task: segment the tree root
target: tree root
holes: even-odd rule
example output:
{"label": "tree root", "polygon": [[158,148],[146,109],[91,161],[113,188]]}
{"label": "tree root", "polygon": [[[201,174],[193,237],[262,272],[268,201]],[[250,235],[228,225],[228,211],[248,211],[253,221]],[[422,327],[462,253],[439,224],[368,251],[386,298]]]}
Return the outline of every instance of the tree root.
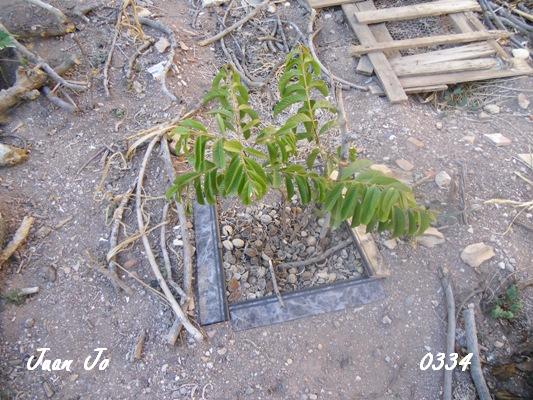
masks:
{"label": "tree root", "polygon": [[28,235],[32,225],[34,221],[34,217],[26,216],[23,220],[12,239],[7,245],[0,253],[0,268],[13,254],[26,239]]}
{"label": "tree root", "polygon": [[146,150],[138,175],[138,181],[136,189],[136,208],[137,222],[146,254],[152,270],[159,284],[177,317],[179,318],[185,329],[193,336],[195,340],[199,341],[203,340],[203,335],[189,320],[172,294],[167,284],[162,275],[156,260],[147,236],[146,231],[143,214],[141,208],[141,199],[144,176],[147,164],[155,144],[159,141],[159,137],[155,137],[149,144]]}

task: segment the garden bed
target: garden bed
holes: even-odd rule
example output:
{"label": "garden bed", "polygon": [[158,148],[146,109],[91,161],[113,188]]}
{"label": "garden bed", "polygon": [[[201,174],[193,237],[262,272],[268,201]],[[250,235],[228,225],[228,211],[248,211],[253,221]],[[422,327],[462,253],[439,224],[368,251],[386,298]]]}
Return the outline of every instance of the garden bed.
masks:
{"label": "garden bed", "polygon": [[[222,256],[226,287],[226,296],[230,304],[242,301],[255,299],[274,294],[274,287],[269,268],[269,258],[272,262],[279,291],[284,293],[347,280],[361,279],[366,277],[361,257],[353,240],[353,235],[348,226],[344,225],[337,229],[329,231],[321,242],[320,235],[323,226],[326,222],[317,209],[307,208],[295,202],[284,204],[277,201],[250,207],[226,206],[220,214],[220,232],[222,244]],[[305,261],[318,258],[327,250],[342,243],[346,245],[324,258],[306,265]]]}

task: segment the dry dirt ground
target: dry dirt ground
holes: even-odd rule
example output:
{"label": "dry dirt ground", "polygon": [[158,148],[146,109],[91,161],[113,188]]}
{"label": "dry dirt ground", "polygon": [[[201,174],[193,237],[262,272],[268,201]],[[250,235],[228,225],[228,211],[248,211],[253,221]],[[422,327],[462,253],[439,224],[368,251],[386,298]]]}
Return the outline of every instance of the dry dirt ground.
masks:
{"label": "dry dirt ground", "polygon": [[[469,225],[459,222],[457,195],[438,188],[431,178],[415,188],[418,199],[440,213],[438,223],[447,241],[433,249],[402,242],[393,251],[382,246],[383,238],[377,238],[384,258],[393,275],[384,281],[387,299],[363,307],[243,332],[233,332],[229,324],[207,327],[208,339],[199,345],[183,339],[171,349],[162,340],[173,321],[170,310],[131,279],[124,278],[135,291],[131,297],[116,293],[107,280],[90,266],[95,263],[86,252],[102,263],[108,247],[109,228],[105,216],[106,202],[93,199],[103,169],[99,159],[78,171],[103,145],[116,144],[138,130],[174,117],[181,109],[196,103],[223,59],[217,48],[199,48],[194,41],[214,31],[215,16],[209,11],[199,15],[197,31],[190,26],[194,13],[189,3],[171,0],[146,2],[176,34],[188,50],[179,49],[176,59],[181,74],[169,74],[169,88],[179,97],[181,104],[171,102],[160,92],[159,85],[145,71],[148,61],[141,61],[142,69],[137,78],[142,87],[141,94],[127,88],[122,67],[134,45],[123,38],[111,68],[111,98],[104,97],[100,72],[112,37],[115,15],[111,7],[90,14],[91,23],[76,20],[80,30],[63,38],[38,41],[33,50],[53,60],[65,52],[80,52],[74,36],[84,50],[75,78],[81,80],[91,75],[90,62],[98,72],[92,77],[92,89],[75,97],[82,111],[72,116],[41,98],[17,107],[1,130],[1,140],[12,134],[25,139],[32,151],[26,163],[0,171],[1,208],[13,230],[24,214],[33,215],[37,219],[28,244],[0,272],[0,292],[4,295],[13,288],[39,286],[41,291],[18,306],[0,300],[0,398],[12,399],[224,399],[405,399],[428,400],[441,398],[443,371],[420,371],[419,362],[426,353],[445,351],[445,303],[437,272],[439,266],[450,269],[458,305],[470,292],[494,277],[496,282],[511,273],[518,281],[533,277],[533,236],[527,228],[515,225],[503,236],[516,211],[482,203],[494,197],[528,201],[533,191],[514,171],[533,179],[531,171],[513,157],[531,150],[532,124],[529,112],[519,108],[515,97],[501,98],[501,113],[484,119],[475,112],[448,110],[443,112],[413,96],[406,104],[392,106],[385,99],[357,91],[345,92],[345,102],[354,141],[366,157],[395,168],[395,159],[404,158],[414,164],[412,179],[417,180],[429,172],[446,171],[454,177],[461,163],[465,167]],[[529,339],[523,333],[530,331],[533,306],[531,287],[521,293],[524,309],[514,325],[497,323],[478,307],[477,316],[484,359],[494,363],[510,355],[514,346]],[[336,72],[348,78],[353,65],[342,43],[332,44],[338,32],[348,32],[336,10],[332,19],[323,14],[319,22],[326,26],[318,39],[319,51]],[[50,347],[49,358],[74,359],[71,372],[27,371],[25,361],[41,347]],[[476,271],[461,261],[460,252],[466,245],[481,241],[493,247],[497,255]],[[121,255],[147,283],[152,279],[146,260],[137,246]],[[455,373],[455,399],[475,399],[474,389],[467,374]],[[110,365],[104,370],[84,371],[84,359],[103,346]],[[141,361],[129,361],[136,337],[144,329],[147,334]],[[482,136],[488,133],[502,133],[513,141],[508,147],[495,147]],[[531,96],[532,78],[500,83]],[[105,188],[116,194],[126,191],[128,180],[112,177]],[[148,179],[156,182],[162,170],[155,168]],[[417,137],[425,146],[418,148],[407,139]],[[147,57],[154,64],[162,59],[155,52]],[[523,223],[533,223],[531,214],[522,213]],[[121,178],[132,178],[133,171],[121,171]],[[296,2],[289,3],[295,12],[302,14]],[[154,187],[160,195],[166,188]]]}

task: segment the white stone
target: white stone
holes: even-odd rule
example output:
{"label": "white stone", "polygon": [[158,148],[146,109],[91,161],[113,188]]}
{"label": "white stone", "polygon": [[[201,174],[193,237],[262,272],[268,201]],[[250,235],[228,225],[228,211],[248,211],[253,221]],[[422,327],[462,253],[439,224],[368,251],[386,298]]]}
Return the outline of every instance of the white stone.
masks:
{"label": "white stone", "polygon": [[485,134],[484,136],[488,139],[494,144],[499,147],[502,146],[507,146],[511,144],[512,143],[511,139],[510,139],[503,135],[499,133],[494,133],[496,134]]}
{"label": "white stone", "polygon": [[164,37],[161,37],[154,45],[158,52],[161,53],[165,52],[168,47],[170,46],[170,42]]}
{"label": "white stone", "polygon": [[397,246],[397,240],[394,238],[384,241],[384,246],[390,250],[394,250]]}
{"label": "white stone", "polygon": [[449,187],[449,186],[451,182],[451,178],[449,174],[445,171],[441,171],[435,175],[435,182],[441,189]]}
{"label": "white stone", "polygon": [[528,165],[532,168],[533,168],[533,153],[524,153],[522,154],[518,154],[518,158]]}
{"label": "white stone", "polygon": [[462,251],[461,255],[461,259],[467,264],[474,268],[476,268],[482,264],[483,262],[488,260],[495,256],[493,248],[481,242],[469,245]]}
{"label": "white stone", "polygon": [[245,242],[241,239],[237,238],[232,240],[232,244],[237,248],[241,248],[244,247]]}
{"label": "white stone", "polygon": [[527,60],[529,57],[529,50],[527,49],[521,48],[519,49],[513,49],[512,52],[513,57],[519,59]]}
{"label": "white stone", "polygon": [[389,325],[393,322],[392,321],[388,316],[384,316],[382,320],[382,323],[388,325]]}
{"label": "white stone", "polygon": [[405,171],[411,171],[414,167],[414,166],[410,161],[403,159],[398,159],[394,162],[398,165],[398,167]]}
{"label": "white stone", "polygon": [[424,233],[420,236],[416,236],[416,241],[423,246],[428,248],[432,248],[437,245],[445,243],[444,235],[434,227],[428,227]]}
{"label": "white stone", "polygon": [[224,248],[229,251],[233,250],[234,247],[232,242],[229,240],[224,240],[222,243]]}
{"label": "white stone", "polygon": [[488,104],[483,107],[483,110],[490,114],[497,114],[500,112],[500,108],[498,105],[494,104]]}
{"label": "white stone", "polygon": [[526,95],[524,93],[520,93],[517,97],[517,100],[520,107],[525,110],[528,109],[530,102]]}

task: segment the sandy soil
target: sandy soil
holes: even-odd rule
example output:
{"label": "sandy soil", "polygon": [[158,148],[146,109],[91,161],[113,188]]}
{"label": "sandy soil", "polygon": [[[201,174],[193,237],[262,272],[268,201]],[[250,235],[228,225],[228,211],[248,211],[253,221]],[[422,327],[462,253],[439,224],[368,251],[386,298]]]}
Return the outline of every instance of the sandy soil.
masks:
{"label": "sandy soil", "polygon": [[[465,166],[469,225],[463,225],[457,217],[460,207],[456,194],[440,189],[431,179],[415,188],[418,199],[440,213],[438,224],[447,241],[431,249],[402,242],[393,251],[383,247],[384,236],[377,239],[392,276],[384,281],[387,299],[367,306],[266,328],[234,333],[228,323],[206,328],[209,339],[199,345],[183,339],[172,349],[162,340],[173,322],[171,310],[131,279],[124,278],[135,291],[131,297],[116,293],[107,280],[91,267],[96,261],[103,262],[108,248],[109,227],[104,214],[110,202],[93,199],[103,169],[99,157],[80,172],[80,168],[104,145],[116,144],[137,131],[176,116],[180,110],[194,104],[208,86],[217,66],[224,62],[218,49],[197,47],[193,42],[214,30],[215,19],[212,11],[199,15],[197,32],[190,26],[194,12],[185,2],[156,1],[153,8],[186,46],[177,53],[178,74],[169,74],[169,88],[181,99],[179,104],[168,100],[145,69],[164,58],[155,52],[140,61],[141,94],[127,88],[122,67],[134,45],[123,38],[111,66],[111,98],[105,98],[100,73],[113,32],[114,14],[109,8],[90,15],[91,23],[78,22],[80,30],[63,38],[37,41],[34,50],[53,60],[65,52],[80,52],[74,36],[84,49],[75,79],[92,81],[92,89],[75,97],[82,111],[72,116],[41,98],[17,107],[1,130],[2,136],[17,135],[25,139],[33,151],[27,163],[0,171],[0,199],[11,230],[26,213],[38,220],[27,245],[0,273],[0,293],[19,287],[39,286],[41,291],[18,306],[0,300],[0,398],[12,399],[186,399],[191,398],[222,399],[440,399],[443,371],[420,371],[419,362],[426,353],[445,351],[445,303],[437,272],[443,266],[450,271],[458,304],[475,289],[495,276],[496,282],[511,273],[520,281],[533,274],[533,237],[528,229],[515,225],[503,236],[516,211],[482,203],[489,198],[531,199],[531,187],[513,174],[516,170],[532,179],[531,171],[513,157],[530,150],[532,127],[529,111],[520,109],[515,98],[502,98],[501,113],[484,119],[475,112],[449,110],[443,112],[413,96],[403,105],[390,105],[385,99],[357,91],[347,92],[344,97],[354,142],[367,157],[396,169],[395,159],[403,158],[414,164],[411,179],[418,180],[429,171],[445,171],[455,177],[460,162]],[[511,354],[513,347],[527,339],[522,335],[531,330],[532,287],[521,292],[524,308],[519,321],[511,325],[496,322],[478,307],[477,314],[484,357],[491,365]],[[319,51],[337,72],[348,78],[353,65],[343,46],[328,46],[339,32],[348,34],[347,26],[335,18],[322,18],[326,27],[318,38]],[[50,347],[49,358],[74,359],[71,371],[27,371],[25,361],[41,347]],[[482,241],[493,247],[497,255],[476,271],[461,261],[460,253],[466,245]],[[153,279],[139,245],[120,256],[146,283]],[[124,192],[135,171],[120,171],[117,162],[103,188],[114,195]],[[84,360],[100,347],[108,348],[104,354],[111,361],[105,370],[84,371]],[[456,373],[456,399],[475,399],[474,390],[467,373]],[[129,358],[137,336],[144,330],[147,334],[142,359],[133,363]],[[156,164],[147,178],[153,194],[162,194],[167,187],[160,187],[161,166]],[[508,147],[495,147],[482,135],[500,132],[513,141]],[[501,83],[530,95],[531,78]],[[415,137],[425,144],[419,149],[407,139]],[[523,213],[523,222],[532,224],[532,215]],[[157,207],[149,211],[159,218]],[[298,22],[304,30],[304,16]],[[473,144],[463,138],[472,135]],[[505,344],[496,349],[496,340]],[[139,155],[131,163],[138,165]]]}

